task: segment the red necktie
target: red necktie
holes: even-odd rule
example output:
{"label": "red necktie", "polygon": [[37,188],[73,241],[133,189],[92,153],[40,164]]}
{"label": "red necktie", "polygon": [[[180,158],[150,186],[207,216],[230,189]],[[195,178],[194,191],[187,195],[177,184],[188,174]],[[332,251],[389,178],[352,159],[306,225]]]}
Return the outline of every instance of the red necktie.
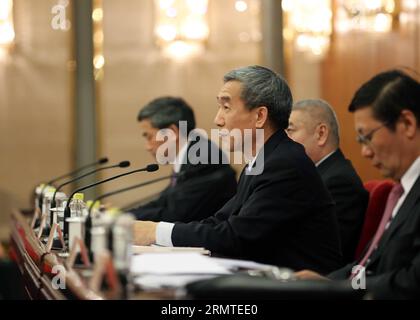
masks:
{"label": "red necktie", "polygon": [[[379,242],[391,219],[393,211],[399,199],[402,195],[404,191],[403,186],[399,183],[394,185],[389,194],[384,212],[380,223],[372,241],[366,253],[357,265],[364,267],[369,258],[372,253],[377,247]],[[351,278],[355,276],[358,273],[352,274]]]}

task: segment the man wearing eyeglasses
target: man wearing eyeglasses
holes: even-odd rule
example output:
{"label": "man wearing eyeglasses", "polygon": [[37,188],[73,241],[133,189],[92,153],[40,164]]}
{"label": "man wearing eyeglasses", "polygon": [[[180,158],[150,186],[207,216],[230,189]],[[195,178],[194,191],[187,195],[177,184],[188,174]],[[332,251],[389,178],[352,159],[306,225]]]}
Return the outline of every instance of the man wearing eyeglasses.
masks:
{"label": "man wearing eyeglasses", "polygon": [[375,235],[360,259],[330,274],[325,278],[314,272],[306,270],[296,273],[299,279],[327,279],[338,280],[349,279],[352,286],[365,282],[367,291],[376,299],[403,299],[420,297],[420,83],[401,71],[393,70],[378,74],[366,83],[357,91],[350,104],[349,111],[354,113],[354,119],[362,154],[375,167],[379,169],[384,177],[393,179],[396,183],[389,196],[383,216]]}

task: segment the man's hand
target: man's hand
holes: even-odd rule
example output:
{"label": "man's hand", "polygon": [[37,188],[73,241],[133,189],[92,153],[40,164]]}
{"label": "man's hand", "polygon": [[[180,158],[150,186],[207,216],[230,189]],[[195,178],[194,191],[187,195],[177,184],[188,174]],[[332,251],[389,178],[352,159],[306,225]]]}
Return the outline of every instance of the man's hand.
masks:
{"label": "man's hand", "polygon": [[303,271],[296,272],[294,275],[297,279],[302,280],[329,280],[329,279],[313,271],[307,270],[301,270]]}
{"label": "man's hand", "polygon": [[156,232],[157,224],[156,222],[146,221],[136,221],[133,226],[134,230],[134,244],[137,245],[141,245],[145,246],[149,245],[157,243],[156,242]]}

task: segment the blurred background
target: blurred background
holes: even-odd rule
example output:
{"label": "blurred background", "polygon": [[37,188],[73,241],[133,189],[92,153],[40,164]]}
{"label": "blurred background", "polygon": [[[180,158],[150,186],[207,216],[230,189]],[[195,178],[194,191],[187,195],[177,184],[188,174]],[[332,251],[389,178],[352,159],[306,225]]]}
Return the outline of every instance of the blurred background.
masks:
{"label": "blurred background", "polygon": [[[259,64],[272,68],[283,75],[291,86],[294,99],[324,98],[336,109],[341,126],[341,148],[351,160],[364,181],[381,177],[361,156],[355,140],[352,117],[346,110],[354,91],[377,72],[402,66],[418,80],[420,68],[420,0],[146,0],[0,0],[0,240],[8,238],[8,217],[13,208],[31,208],[30,195],[37,184],[105,156],[113,163],[129,159],[134,169],[155,161],[145,150],[136,117],[140,108],[153,98],[164,95],[183,96],[195,110],[198,126],[210,132],[216,111],[215,98],[221,85],[224,73],[239,66]],[[132,191],[114,197],[109,201],[118,206],[124,206],[155,194],[168,183],[164,182],[149,187]],[[108,184],[96,190],[98,194],[152,178],[145,173],[131,176]],[[82,182],[82,184],[122,172],[115,169]],[[171,171],[168,166],[152,176],[161,176]],[[67,193],[77,186],[72,184]]]}

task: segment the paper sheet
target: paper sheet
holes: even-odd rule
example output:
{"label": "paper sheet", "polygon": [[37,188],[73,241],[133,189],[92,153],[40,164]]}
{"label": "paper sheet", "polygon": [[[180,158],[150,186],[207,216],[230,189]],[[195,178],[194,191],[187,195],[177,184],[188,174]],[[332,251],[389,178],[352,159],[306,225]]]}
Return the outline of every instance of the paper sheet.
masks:
{"label": "paper sheet", "polygon": [[229,274],[230,272],[228,269],[220,265],[211,258],[198,253],[189,253],[174,252],[170,253],[147,253],[133,256],[132,261],[131,272],[135,274],[214,274]]}

